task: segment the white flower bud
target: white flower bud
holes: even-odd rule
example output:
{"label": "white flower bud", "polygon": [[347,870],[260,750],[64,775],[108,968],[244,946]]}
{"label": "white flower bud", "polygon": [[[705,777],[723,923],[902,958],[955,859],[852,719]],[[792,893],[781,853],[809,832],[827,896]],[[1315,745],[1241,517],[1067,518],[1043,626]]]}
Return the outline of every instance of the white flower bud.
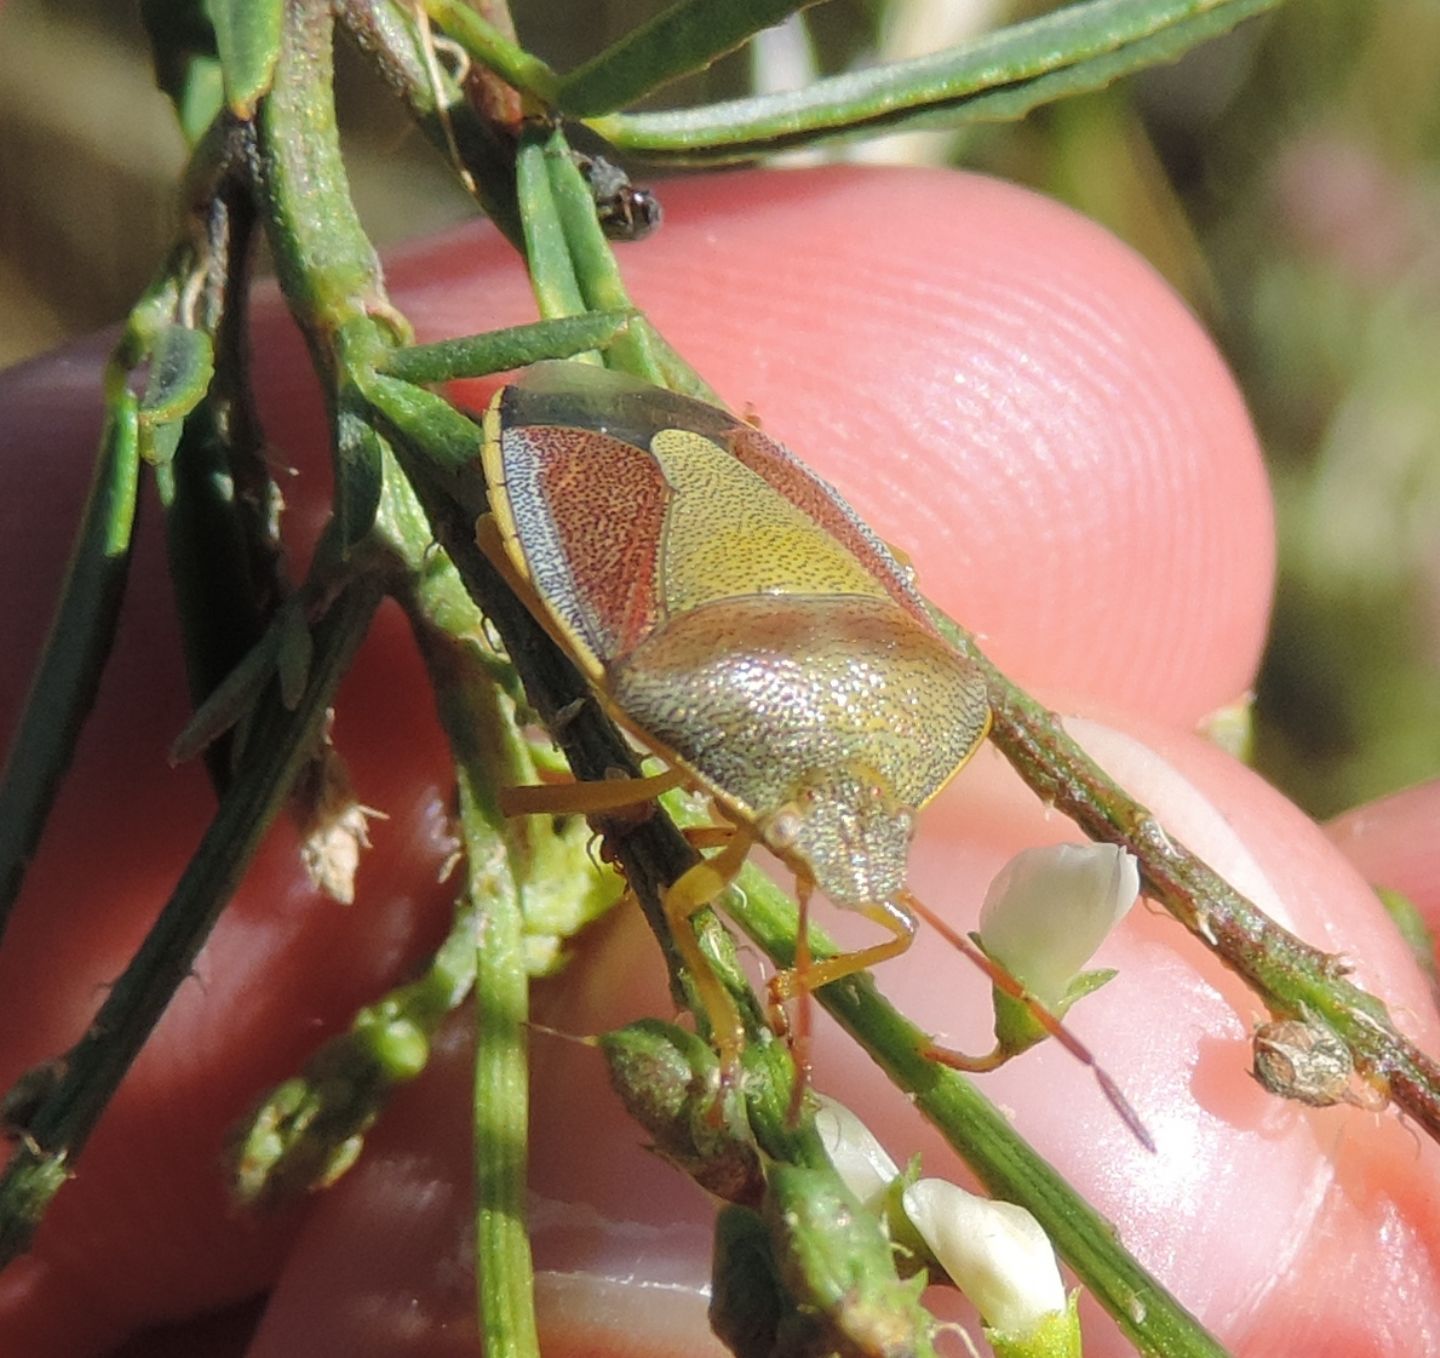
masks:
{"label": "white flower bud", "polygon": [[1136,859],[1118,846],[1095,844],[1060,844],[1028,849],[1017,854],[994,878],[982,908],[978,933],[986,953],[1013,974],[1040,1003],[1053,1010],[1062,1009],[1069,987],[1111,930],[1130,909],[1140,890]]}
{"label": "white flower bud", "polygon": [[1016,1338],[1024,1338],[1054,1314],[1067,1312],[1067,1298],[1052,1246],[1041,1226],[1027,1210],[1014,1204],[976,1196],[951,1183],[927,1178],[905,1188],[901,1201],[909,1219],[947,1273],[979,1311],[988,1329]]}
{"label": "white flower bud", "polygon": [[900,1172],[896,1165],[868,1128],[849,1108],[835,1100],[817,1093],[820,1106],[815,1115],[815,1125],[824,1147],[843,1183],[863,1205],[870,1206],[881,1197]]}

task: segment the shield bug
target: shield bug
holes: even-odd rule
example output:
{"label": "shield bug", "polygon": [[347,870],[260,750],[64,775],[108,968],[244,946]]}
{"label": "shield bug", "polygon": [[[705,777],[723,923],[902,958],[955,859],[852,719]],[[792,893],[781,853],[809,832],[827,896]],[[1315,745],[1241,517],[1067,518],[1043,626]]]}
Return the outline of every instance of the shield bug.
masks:
{"label": "shield bug", "polygon": [[[729,412],[606,370],[573,363],[540,364],[496,395],[486,416],[483,458],[491,515],[480,523],[480,541],[590,680],[604,707],[642,746],[672,767],[673,780],[707,792],[732,831],[721,851],[684,874],[666,893],[665,910],[701,993],[725,1065],[733,1071],[744,1036],[733,1003],[702,958],[688,917],[722,893],[756,842],[774,852],[795,875],[803,915],[795,968],[771,984],[777,999],[820,986],[903,951],[915,936],[917,903],[906,891],[907,857],[918,811],[949,781],[984,739],[991,721],[982,677],[936,632],[906,570],[837,493],[778,443]],[[812,888],[883,925],[890,937],[857,951],[815,962],[806,949],[803,911]],[[610,784],[519,791],[511,810],[598,810],[619,804]]]}

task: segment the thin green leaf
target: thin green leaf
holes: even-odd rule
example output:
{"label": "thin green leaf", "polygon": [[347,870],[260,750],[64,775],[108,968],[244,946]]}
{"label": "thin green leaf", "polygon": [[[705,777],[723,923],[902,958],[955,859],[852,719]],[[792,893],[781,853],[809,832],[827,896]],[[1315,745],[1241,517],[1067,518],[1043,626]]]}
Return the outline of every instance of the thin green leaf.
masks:
{"label": "thin green leaf", "polygon": [[208,334],[176,323],[163,327],[153,342],[146,388],[139,406],[140,452],[146,461],[157,467],[167,465],[173,457],[180,441],[184,419],[204,398],[214,372],[213,347]]}
{"label": "thin green leaf", "polygon": [[154,423],[183,419],[203,399],[214,370],[213,349],[209,337],[202,331],[176,324],[164,327],[154,340],[146,388],[139,407],[141,419]]}
{"label": "thin green leaf", "polygon": [[253,117],[256,105],[270,87],[280,52],[285,0],[207,0],[222,67],[227,103],[236,117],[247,120]]}
{"label": "thin green leaf", "polygon": [[116,394],[102,439],[92,488],[54,618],[14,740],[0,776],[0,929],[1,933],[91,705],[113,637],[128,571],[139,473],[138,409],[134,395],[121,387]]}
{"label": "thin green leaf", "polygon": [[158,85],[171,99],[188,146],[194,147],[220,110],[224,102],[223,79],[220,64],[216,56],[215,35],[207,13],[205,0],[141,0],[140,12],[151,46]]}
{"label": "thin green leaf", "polygon": [[383,363],[380,370],[387,375],[413,383],[438,383],[504,372],[544,360],[570,358],[586,350],[600,348],[625,331],[638,315],[632,310],[616,310],[553,318],[530,324],[396,350]]}
{"label": "thin green leaf", "polygon": [[291,600],[277,618],[279,641],[276,657],[276,670],[280,688],[282,705],[288,710],[293,710],[301,700],[309,680],[309,673],[313,658],[313,637],[302,607],[297,600]]}
{"label": "thin green leaf", "polygon": [[[471,471],[478,482],[482,433],[478,424],[463,414],[442,397],[407,382],[375,374],[366,380],[365,393],[388,426],[399,431],[410,445],[431,464],[451,476]],[[483,504],[483,492],[476,503]]]}
{"label": "thin green leaf", "polygon": [[548,103],[553,95],[557,77],[547,64],[525,50],[461,0],[424,0],[424,9],[429,18],[442,27],[450,38],[471,58],[500,76],[516,89]]}
{"label": "thin green leaf", "polygon": [[718,163],[743,160],[829,138],[926,126],[957,127],[967,123],[1018,119],[1040,104],[1098,88],[1145,67],[1176,60],[1193,47],[1280,3],[1276,0],[1088,0],[945,51],[819,81],[797,91],[737,100],[680,111],[597,118],[590,126],[622,150],[678,163]]}
{"label": "thin green leaf", "polygon": [[369,532],[374,522],[382,491],[382,447],[360,403],[348,395],[343,397],[336,418],[336,478],[335,511],[342,553],[359,543]]}
{"label": "thin green leaf", "polygon": [[[516,164],[518,204],[525,238],[525,252],[533,290],[541,316],[547,319],[576,316],[586,310],[562,225],[554,200],[545,155],[546,130],[531,125],[522,133]],[[580,355],[581,360],[599,362],[598,355]]]}
{"label": "thin green leaf", "polygon": [[725,404],[718,394],[646,318],[641,321],[648,330],[653,354],[663,378],[662,384],[670,390],[722,408]]}
{"label": "thin green leaf", "polygon": [[681,0],[559,80],[555,93],[556,106],[575,117],[605,114],[624,107],[680,76],[702,70],[761,30],[777,24],[818,0],[727,0],[721,5],[712,0]]}
{"label": "thin green leaf", "polygon": [[[560,224],[585,309],[603,311],[629,308],[631,303],[611,245],[599,221],[594,196],[560,129],[556,129],[544,146],[544,163],[549,179],[554,211]],[[660,385],[665,379],[650,342],[651,329],[642,323],[616,338],[607,352],[606,361],[615,368]]]}
{"label": "thin green leaf", "polygon": [[275,668],[282,638],[278,617],[261,638],[211,693],[194,713],[173,742],[168,754],[169,761],[173,766],[183,763],[203,752],[210,744],[236,725],[254,706]]}

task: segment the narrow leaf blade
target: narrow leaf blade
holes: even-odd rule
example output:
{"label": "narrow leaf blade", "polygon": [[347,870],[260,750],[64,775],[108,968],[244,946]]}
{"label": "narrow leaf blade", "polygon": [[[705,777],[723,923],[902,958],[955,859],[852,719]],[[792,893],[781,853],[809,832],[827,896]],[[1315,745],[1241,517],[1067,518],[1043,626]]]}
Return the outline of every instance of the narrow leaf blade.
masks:
{"label": "narrow leaf blade", "polygon": [[257,102],[269,90],[280,51],[283,19],[283,0],[207,0],[222,66],[227,101],[233,113],[241,119],[252,119]]}
{"label": "narrow leaf blade", "polygon": [[748,98],[678,111],[597,118],[591,126],[618,148],[651,160],[681,164],[730,163],[830,139],[921,127],[955,128],[974,123],[1018,119],[1037,106],[1074,94],[1096,90],[1145,67],[1175,61],[1190,49],[1277,5],[1281,0],[1083,0],[1028,22],[1008,27],[961,46],[917,58],[821,80],[796,91]]}
{"label": "narrow leaf blade", "polygon": [[681,0],[559,80],[555,98],[557,106],[576,117],[603,114],[622,108],[676,78],[702,70],[761,30],[774,25],[817,0],[728,0],[720,5],[711,0]]}

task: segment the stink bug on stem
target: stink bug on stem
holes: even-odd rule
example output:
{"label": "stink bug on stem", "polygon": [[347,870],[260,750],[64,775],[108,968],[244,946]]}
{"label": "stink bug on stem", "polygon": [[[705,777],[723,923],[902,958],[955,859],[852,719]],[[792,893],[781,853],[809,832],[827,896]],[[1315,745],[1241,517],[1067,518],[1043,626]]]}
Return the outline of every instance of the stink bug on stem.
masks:
{"label": "stink bug on stem", "polygon": [[[907,860],[918,812],[968,760],[989,732],[990,715],[983,678],[936,630],[904,567],[840,496],[779,444],[729,412],[613,372],[577,363],[540,364],[497,393],[486,416],[483,461],[491,512],[478,524],[479,543],[589,680],[607,712],[671,771],[649,780],[512,789],[504,805],[512,813],[600,812],[647,799],[669,786],[686,785],[708,793],[728,828],[720,850],[679,877],[663,898],[677,947],[694,977],[728,1076],[736,1071],[744,1033],[735,1005],[700,953],[689,916],[724,893],[755,843],[767,847],[794,873],[802,912],[795,967],[771,981],[777,1003],[904,952],[916,934],[916,913],[934,919],[906,889]],[[816,962],[808,953],[804,912],[813,889],[883,925],[889,936],[869,947]],[[967,942],[942,925],[948,939],[992,970]]]}

